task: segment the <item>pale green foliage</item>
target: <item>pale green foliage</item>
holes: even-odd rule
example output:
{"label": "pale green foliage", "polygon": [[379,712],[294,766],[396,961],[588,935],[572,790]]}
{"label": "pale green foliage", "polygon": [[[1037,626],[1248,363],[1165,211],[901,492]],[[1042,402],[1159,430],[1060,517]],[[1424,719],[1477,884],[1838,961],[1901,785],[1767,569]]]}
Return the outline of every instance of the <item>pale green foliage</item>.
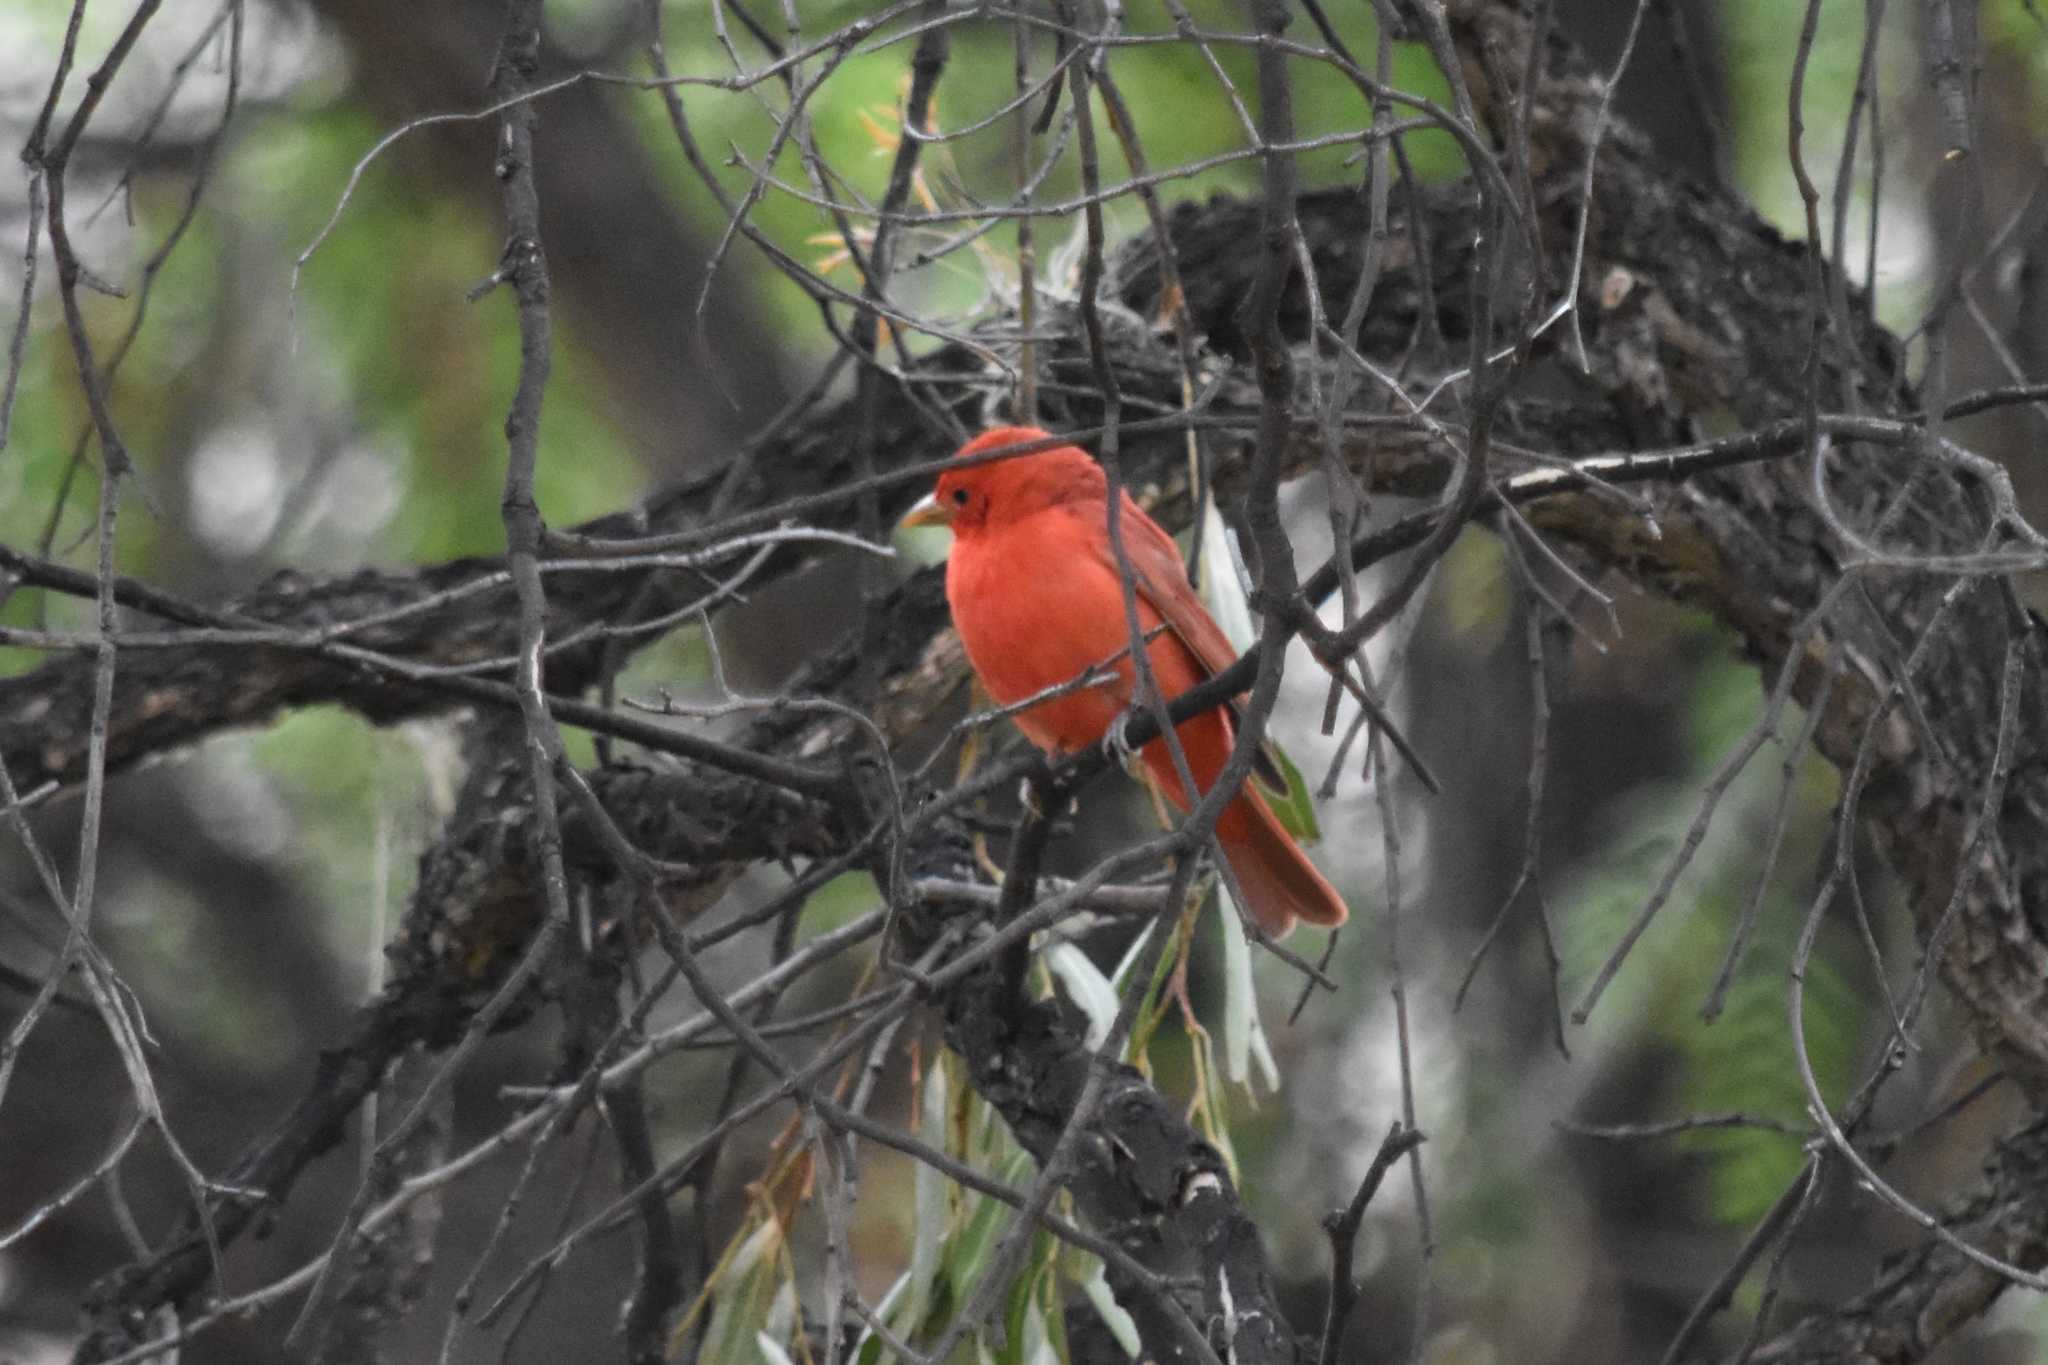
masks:
{"label": "pale green foliage", "polygon": [[[976,1290],[1015,1215],[1009,1204],[960,1188],[931,1167],[919,1163],[914,1174],[915,1224],[909,1265],[876,1307],[894,1334],[917,1349],[928,1349],[943,1335]],[[1046,1232],[1035,1233],[1026,1263],[995,1317],[963,1341],[953,1360],[992,1360],[1007,1365],[1038,1365],[1064,1336],[1064,1304],[1069,1281],[1100,1272],[1093,1258],[1061,1247]],[[966,1090],[956,1061],[948,1054],[924,1076],[917,1133],[925,1141],[1020,1190],[1028,1188],[1036,1167],[984,1103]],[[853,1358],[860,1365],[876,1365],[892,1358],[881,1338],[866,1333]]]}
{"label": "pale green foliage", "polygon": [[[1792,1048],[1786,990],[1794,942],[1814,892],[1816,862],[1832,811],[1833,773],[1808,755],[1797,777],[1784,844],[1760,909],[1759,923],[1717,1021],[1706,1023],[1700,1014],[1760,871],[1768,825],[1782,780],[1783,744],[1765,744],[1724,797],[1687,871],[1592,1016],[1588,1029],[1599,1049],[1641,1045],[1645,1034],[1674,1060],[1657,1091],[1643,1096],[1641,1110],[1601,1121],[1650,1122],[1731,1110],[1803,1127],[1807,1107]],[[1719,655],[1696,675],[1692,705],[1693,771],[1655,793],[1631,795],[1600,852],[1572,873],[1556,902],[1563,908],[1566,998],[1573,1001],[1661,879],[1699,809],[1707,778],[1761,715],[1764,698],[1753,669]],[[1853,980],[1863,968],[1849,935],[1823,935],[1806,973],[1805,1024],[1808,1047],[1825,1097],[1839,1104],[1873,1011]],[[1690,1134],[1681,1140],[1706,1163],[1708,1207],[1714,1217],[1734,1224],[1753,1220],[1777,1197],[1803,1160],[1796,1138],[1739,1128]],[[1787,707],[1779,732],[1788,739],[1800,726],[1797,708]]]}
{"label": "pale green foliage", "polygon": [[[1120,48],[1113,73],[1134,113],[1147,162],[1154,172],[1244,148],[1246,135],[1215,77],[1173,45]],[[834,187],[877,203],[885,190],[907,85],[907,44],[847,58],[805,103],[820,160],[848,183]],[[740,93],[690,86],[680,91],[693,133],[735,202],[761,170],[805,196],[818,193],[793,138],[770,165],[764,160],[790,102],[781,82],[766,82]],[[1005,223],[987,235],[979,249],[918,270],[915,254],[972,226],[964,221],[915,229],[897,255],[904,273],[892,282],[892,295],[920,314],[959,317],[1015,290],[1015,228]],[[925,208],[954,209],[1005,202],[1015,193],[1010,123],[1006,119],[985,130],[927,146],[914,199]],[[934,132],[971,126],[1014,98],[1012,38],[997,24],[955,29],[945,77],[934,100]],[[781,247],[850,290],[859,287],[830,212],[798,195],[771,189],[749,217]],[[1306,62],[1296,72],[1294,97],[1301,126],[1319,133],[1366,125],[1355,87],[1337,71]],[[718,34],[697,5],[671,6],[666,43],[672,70],[732,71]],[[1240,159],[1165,182],[1158,192],[1167,203],[1257,187],[1257,161]],[[815,326],[816,307],[796,286],[777,276],[764,287],[793,334],[825,353],[831,339]],[[1395,83],[1416,93],[1443,96],[1442,78],[1421,50],[1405,43],[1398,51]],[[1067,204],[1083,192],[1079,164],[1072,143],[1035,194],[1039,205]],[[1360,172],[1345,163],[1355,146],[1303,153],[1301,170],[1307,184],[1355,182]],[[1348,44],[1370,70],[1374,39],[1367,6],[1335,6],[1329,12]],[[1458,164],[1448,136],[1422,131],[1408,140],[1410,154],[1424,174],[1447,174]],[[1199,27],[1227,32],[1241,27],[1243,10],[1229,0],[1194,0],[1189,6]],[[1104,188],[1125,182],[1132,173],[1098,103]],[[1121,12],[1125,31],[1136,36],[1172,33],[1172,18],[1159,6],[1134,6]],[[1104,206],[1112,236],[1129,236],[1147,225],[1136,197],[1123,196]],[[1220,44],[1213,51],[1239,92],[1253,88],[1252,56],[1244,47]],[[1077,214],[1039,223],[1039,254],[1045,262],[1081,220]],[[722,226],[724,216],[699,185],[686,185],[684,197],[708,227]],[[666,118],[652,100],[636,106],[651,135],[673,143]],[[1041,33],[1033,50],[1034,80],[1050,68],[1051,45]],[[875,224],[871,215],[853,216],[863,248]],[[1054,292],[1073,289],[1070,275],[1039,282]],[[811,80],[824,68],[820,57],[803,68]],[[669,157],[681,184],[680,158]],[[754,250],[737,241],[735,255]],[[755,51],[742,33],[734,41]]]}

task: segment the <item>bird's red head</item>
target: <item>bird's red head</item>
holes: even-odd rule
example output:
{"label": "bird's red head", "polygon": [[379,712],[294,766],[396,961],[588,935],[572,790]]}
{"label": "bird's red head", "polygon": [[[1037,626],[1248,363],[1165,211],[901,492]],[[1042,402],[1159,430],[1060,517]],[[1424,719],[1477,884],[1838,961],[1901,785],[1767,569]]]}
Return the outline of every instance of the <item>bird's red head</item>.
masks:
{"label": "bird's red head", "polygon": [[[948,524],[958,533],[970,534],[992,524],[1002,525],[1059,503],[1092,498],[1099,502],[1106,496],[1106,480],[1099,466],[1086,452],[1070,444],[1009,458],[948,470],[939,477],[934,494],[905,518],[905,525]],[[1003,426],[984,431],[964,446],[955,457],[964,460],[1003,448],[1051,439],[1051,433],[1032,427]]]}

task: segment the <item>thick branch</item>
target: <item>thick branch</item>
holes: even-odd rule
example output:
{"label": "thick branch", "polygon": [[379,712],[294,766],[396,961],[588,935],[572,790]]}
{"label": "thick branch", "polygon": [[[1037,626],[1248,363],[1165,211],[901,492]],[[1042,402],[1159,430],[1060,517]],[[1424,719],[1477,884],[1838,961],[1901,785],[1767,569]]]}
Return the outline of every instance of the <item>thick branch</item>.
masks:
{"label": "thick branch", "polygon": [[[1996,824],[2003,875],[1958,876],[1993,759],[2006,632],[2017,619],[1995,580],[1941,605],[1955,578],[1909,567],[1860,570],[1877,614],[1836,613],[1811,637],[1795,633],[1856,553],[1815,506],[1810,465],[1779,457],[1701,473],[1637,506],[1600,491],[1564,491],[1529,506],[1529,521],[1589,563],[1711,614],[1770,677],[1790,663],[1796,697],[1815,700],[1832,648],[1850,660],[1826,701],[1816,741],[1834,762],[1850,762],[1869,724],[1880,724],[1862,824],[1901,872],[1922,935],[1957,901],[1941,972],[1991,1052],[2037,1104],[2048,1091],[2048,945],[2019,895],[2048,884],[2048,772],[2041,733],[2024,726]],[[1627,128],[1609,128],[1594,181],[1583,272],[1571,287],[1587,352],[1583,371],[1550,332],[1535,344],[1520,399],[1502,409],[1490,437],[1505,470],[1517,449],[1568,457],[1646,446],[1687,446],[1728,416],[1759,432],[1804,410],[1809,259],[1732,199],[1669,174]],[[126,654],[110,762],[123,762],[307,700],[339,700],[382,720],[446,704],[304,648],[190,647]],[[1119,1166],[1113,1142],[1073,1188],[1079,1209],[1100,1227],[1148,1218],[1174,1251],[1160,1262],[1208,1276],[1227,1263],[1237,1309],[1266,1300],[1263,1261],[1227,1181],[1216,1187],[1197,1147],[1146,1157],[1183,1139],[1150,1091],[1133,1085],[1101,1118],[1140,1158]],[[407,938],[425,953],[405,1037],[450,1038],[491,989],[488,967],[429,997],[427,979],[464,958],[451,949],[503,934],[499,963],[516,957],[535,904],[529,867],[460,853],[467,827],[432,857]],[[1887,547],[1920,555],[1972,553],[1982,541],[1999,491],[1983,470],[1912,448],[1845,443],[1823,467],[1827,502],[1860,534],[1903,498]],[[1528,122],[1546,279],[1568,281],[1595,83],[1555,44],[1532,65],[1515,7],[1469,0],[1448,6],[1460,42],[1497,44],[1496,70],[1540,72]],[[1390,212],[1390,242],[1358,350],[1392,369],[1427,298],[1453,351],[1464,338],[1476,231],[1468,194],[1446,190]],[[1868,1328],[1856,1350],[1876,1359],[1914,1359],[1995,1298],[1997,1284],[1930,1245],[1916,1248],[1871,1299],[1799,1325],[1774,1348],[1786,1359],[1823,1358],[1822,1343]],[[971,982],[943,996],[953,1041],[1027,1145],[1050,1140],[1082,1055],[1050,1019],[987,1008]],[[891,743],[910,732],[962,676],[927,577],[891,599],[885,650],[823,660],[803,685],[878,715]],[[1231,313],[1258,261],[1244,250],[1260,208],[1219,201],[1180,209],[1172,223],[1191,313],[1219,372],[1250,354]],[[852,524],[847,410],[824,408],[762,446],[734,508],[770,518],[793,498],[814,525]],[[708,881],[730,860],[777,854],[749,836],[779,828],[787,851],[822,857],[854,848],[868,826],[781,796],[752,826],[679,849],[658,824],[657,802],[705,810],[651,779],[615,813],[656,856],[692,858]],[[1178,409],[1180,366],[1169,345],[1135,326],[1111,328],[1106,343],[1124,404],[1122,467],[1134,488],[1156,487],[1165,520],[1182,519],[1176,442],[1141,427],[1144,414]],[[24,788],[82,772],[81,664],[69,659],[0,686],[0,750]],[[494,566],[478,562],[325,584],[274,583],[236,610],[242,616],[301,629],[425,597]],[[1963,1216],[1971,1235],[2022,1266],[2043,1263],[2043,1188],[2031,1133],[2009,1143]],[[501,589],[365,633],[360,643],[409,657],[454,663],[511,652],[509,597]],[[1425,494],[1444,485],[1453,461],[1432,437],[1392,422],[1352,425],[1347,457],[1378,486]],[[1869,327],[1822,352],[1822,392],[1855,391],[1872,412],[1912,413],[1893,339]],[[1352,194],[1303,195],[1297,213],[1323,289],[1341,302],[1354,282],[1365,210]],[[551,637],[621,616],[648,581],[638,570],[550,583]],[[875,421],[878,473],[945,450],[893,386],[883,386]],[[697,527],[714,486],[707,480],[589,530],[599,536],[645,535]],[[1048,420],[1072,428],[1091,422],[1089,359],[1073,345],[1044,357]],[[950,347],[920,362],[926,396],[967,416],[979,406],[982,357]],[[764,720],[748,742],[783,753],[820,739],[839,758],[860,754],[850,726],[808,715]],[[1153,250],[1139,242],[1120,258],[1123,299],[1138,317],[1158,316]],[[266,1157],[274,1195],[340,1120],[328,1107],[297,1122],[293,1154]],[[1258,402],[1241,374],[1224,374],[1199,419],[1251,426]],[[962,872],[955,831],[936,821],[905,855],[911,870]],[[2022,714],[2038,714],[2044,696],[2038,638],[2026,646]],[[596,666],[574,654],[549,661],[553,686],[582,688]],[[1895,680],[1912,688],[1927,729],[1880,710]],[[191,1290],[193,1276],[159,1278],[124,1302],[144,1305]],[[1279,312],[1297,342],[1307,315],[1298,275]],[[1244,475],[1240,452],[1220,450],[1218,490],[1228,500]],[[1901,648],[1934,630],[1919,673],[1900,679]],[[373,1085],[382,1064],[369,1051],[349,1062],[361,1086]],[[1312,412],[1301,412],[1300,463],[1317,458]],[[734,778],[718,801],[769,801]],[[885,514],[921,489],[906,482],[882,496]],[[503,828],[519,817],[510,794],[488,817]],[[664,602],[703,588],[679,574]]]}

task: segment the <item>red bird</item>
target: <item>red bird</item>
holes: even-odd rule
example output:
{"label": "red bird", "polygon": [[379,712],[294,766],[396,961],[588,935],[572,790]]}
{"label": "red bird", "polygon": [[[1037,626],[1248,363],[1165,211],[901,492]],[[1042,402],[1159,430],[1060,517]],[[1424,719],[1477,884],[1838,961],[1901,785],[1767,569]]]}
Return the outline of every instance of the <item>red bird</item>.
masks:
{"label": "red bird", "polygon": [[[989,696],[1004,706],[1080,676],[1130,644],[1120,581],[1108,530],[1107,481],[1101,467],[1077,446],[1065,445],[1010,459],[944,472],[933,494],[907,513],[903,525],[949,524],[956,536],[947,569],[947,600],[970,662]],[[1195,594],[1173,539],[1125,494],[1121,502],[1121,528],[1154,677],[1168,701],[1230,664],[1237,654]],[[1286,934],[1298,919],[1334,927],[1347,919],[1347,905],[1289,835],[1251,780],[1219,817],[1215,833],[1257,924],[1274,937]],[[1028,739],[1051,754],[1072,752],[1097,743],[1132,703],[1135,671],[1126,651],[1113,680],[1038,703],[1013,717]],[[1183,722],[1177,732],[1191,773],[1204,793],[1222,770],[1233,742],[1233,708],[1217,708]],[[1154,739],[1139,754],[1151,778],[1184,811],[1190,804],[1164,739]],[[1050,437],[1037,428],[999,426],[963,446],[960,457]]]}

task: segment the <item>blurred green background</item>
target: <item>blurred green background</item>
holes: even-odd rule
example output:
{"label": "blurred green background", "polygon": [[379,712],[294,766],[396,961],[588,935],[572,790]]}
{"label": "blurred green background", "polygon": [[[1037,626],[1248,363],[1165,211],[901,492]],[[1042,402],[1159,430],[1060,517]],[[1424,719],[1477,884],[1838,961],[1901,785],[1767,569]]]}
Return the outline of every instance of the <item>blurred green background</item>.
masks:
{"label": "blurred green background", "polygon": [[[244,9],[237,113],[223,134],[228,11],[180,3],[153,23],[76,158],[70,216],[87,264],[111,288],[82,295],[95,347],[119,361],[113,407],[138,466],[117,546],[121,570],[204,601],[226,600],[283,570],[315,577],[499,551],[504,416],[519,346],[510,298],[464,299],[494,269],[501,238],[486,124],[440,124],[363,159],[404,120],[480,107],[495,21],[490,5],[321,0]],[[1558,1129],[1733,1110],[1804,1127],[1784,1018],[1784,963],[1833,836],[1834,771],[1770,743],[1726,796],[1691,871],[1565,1062],[1548,1047],[1549,987],[1525,907],[1455,1015],[1450,992],[1516,870],[1527,727],[1522,619],[1500,549],[1475,532],[1444,567],[1396,691],[1432,752],[1465,781],[1410,814],[1407,944],[1436,1241],[1427,1359],[1449,1362],[1637,1359],[1660,1342],[1802,1162],[1798,1137],[1739,1129],[1617,1145]],[[377,979],[378,952],[460,776],[452,724],[378,728],[322,707],[121,779],[115,789],[100,930],[144,1002],[201,1154],[219,1162],[280,1108]],[[743,239],[712,262],[727,216],[687,164],[658,92],[590,81],[542,102],[545,225],[560,304],[538,482],[547,521],[565,527],[716,464],[813,376],[835,347],[812,301]],[[1711,627],[1657,601],[1628,598],[1620,641],[1565,643],[1542,886],[1558,926],[1568,1010],[1684,838],[1707,780],[1760,716],[1764,688]],[[1865,214],[1878,210],[1877,314],[1910,333],[1947,268],[2027,203],[2048,150],[2048,33],[2028,0],[1978,6],[1981,211],[1967,223],[1931,189],[1939,153],[1916,6],[1892,5],[1877,63],[1885,178],[1854,168],[1847,263],[1865,274]],[[1345,952],[1354,999],[1283,1028],[1287,974],[1275,971],[1266,1017],[1291,1087],[1233,1107],[1246,1187],[1307,1316],[1326,1253],[1314,1218],[1348,1194],[1397,1098],[1382,937],[1368,912]],[[1725,176],[1785,235],[1806,231],[1785,150],[1788,84],[1803,5],[1681,0],[1718,132],[1700,121],[1660,3],[1615,102],[1694,176]],[[45,258],[0,467],[0,541],[90,568],[96,483],[85,409]],[[121,1083],[87,1029],[47,1026],[0,1116],[0,1164],[45,1187],[98,1146]],[[835,194],[878,201],[897,140],[909,45],[857,52],[808,95],[808,123]],[[1155,170],[1242,151],[1245,135],[1207,66],[1179,45],[1122,47],[1112,61]],[[0,1356],[59,1350],[79,1288],[115,1241],[102,1210],[0,1255]],[[1855,933],[1830,929],[1807,985],[1808,1044],[1831,1099],[1860,1080],[1883,1029],[1872,965]],[[909,233],[895,296],[918,313],[965,324],[1015,296],[1015,229],[1006,224],[932,264],[913,260],[965,224]],[[828,571],[796,579],[720,623],[738,682],[773,683],[846,603]],[[744,196],[788,105],[780,83],[679,89],[680,109],[727,196]],[[1791,1260],[1792,1301],[1851,1293],[1907,1227],[1836,1191]],[[1806,81],[1806,145],[1828,196],[1865,32],[1863,5],[1828,2]],[[1415,1209],[1396,1179],[1368,1228],[1369,1308],[1388,1328],[1360,1359],[1404,1355],[1415,1314]],[[646,74],[647,8],[586,0],[550,5],[550,69]],[[69,14],[53,0],[0,0],[7,140],[18,145],[43,98]],[[927,149],[917,196],[928,208],[967,209],[1013,192],[1011,122]],[[934,110],[940,128],[967,127],[1011,98],[1011,28],[989,21],[959,28]],[[721,5],[662,6],[669,68],[714,77],[763,62],[763,46]],[[826,212],[773,188],[750,211],[761,233],[845,289],[859,288]],[[1940,1017],[1883,1111],[1901,1125],[1979,1076],[1969,1040]],[[1909,1189],[1932,1198],[1967,1175],[2000,1118],[1994,1099],[1901,1155]],[[1361,907],[1378,904],[1381,871],[1374,801],[1354,790],[1324,817],[1328,857]],[[2048,1319],[2015,1300],[1946,1359],[2048,1360]],[[1323,66],[1297,65],[1298,122],[1307,136],[1363,125],[1354,87]],[[2048,360],[2042,319],[1992,271],[1977,302],[2029,374]],[[2011,465],[2030,510],[2048,496],[2023,413],[1978,419],[1961,434]],[[862,1235],[880,1263],[900,1253],[907,1164],[878,1154]],[[0,957],[33,973],[47,958],[48,925],[15,867],[0,916]],[[706,686],[704,643],[684,630],[636,660],[625,690]],[[20,168],[0,178],[0,315],[13,324],[28,223]],[[467,1124],[488,1126],[499,1082],[545,1065],[545,1040],[505,1043],[462,1088]],[[1633,6],[1560,0],[1559,27],[1611,63]],[[0,604],[0,624],[89,629],[91,604],[20,587]],[[1698,1010],[1751,895],[1762,925],[1717,1023]],[[1241,156],[1161,184],[1167,203],[1256,189],[1257,164]],[[1074,287],[1078,214],[1036,223],[1045,287]],[[1914,958],[1881,868],[1865,884],[1895,988]],[[2007,380],[1998,348],[1965,328],[1948,357],[1951,389]],[[606,1299],[540,1318],[529,1351],[603,1329]],[[669,1141],[689,1134],[688,1096],[718,1071],[693,1062],[665,1079]],[[204,1359],[270,1359],[276,1324],[227,1328]],[[85,12],[78,68],[96,64],[128,16],[104,3]],[[1306,185],[1356,183],[1349,147],[1303,155]],[[1407,140],[1419,175],[1456,174],[1450,140],[1425,132]],[[1426,53],[1401,44],[1396,84],[1442,98]],[[1370,60],[1370,6],[1331,6],[1343,40]],[[1761,889],[1760,845],[1789,782],[1787,836]],[[811,36],[852,19],[857,5],[794,5]],[[1036,192],[1053,206],[1081,191],[1070,153]],[[808,193],[815,167],[785,144],[771,173]],[[297,1235],[247,1256],[281,1266],[318,1243]],[[1315,754],[1314,714],[1283,716],[1283,736]],[[1237,28],[1236,6],[1194,1],[1202,27]],[[1135,198],[1108,211],[1119,239],[1145,226]],[[1171,33],[1169,15],[1131,5],[1132,33]],[[814,917],[845,915],[870,893],[847,883]],[[1215,58],[1248,89],[1250,53],[1219,46]],[[1157,1045],[1166,1085],[1189,1083],[1168,1036]],[[140,1195],[155,1229],[175,1211],[174,1191]],[[2043,269],[2043,231],[2029,219],[2024,268]],[[42,656],[10,648],[0,668],[26,674]],[[451,1266],[483,1230],[451,1226]],[[314,1182],[334,1199],[348,1171]]]}

